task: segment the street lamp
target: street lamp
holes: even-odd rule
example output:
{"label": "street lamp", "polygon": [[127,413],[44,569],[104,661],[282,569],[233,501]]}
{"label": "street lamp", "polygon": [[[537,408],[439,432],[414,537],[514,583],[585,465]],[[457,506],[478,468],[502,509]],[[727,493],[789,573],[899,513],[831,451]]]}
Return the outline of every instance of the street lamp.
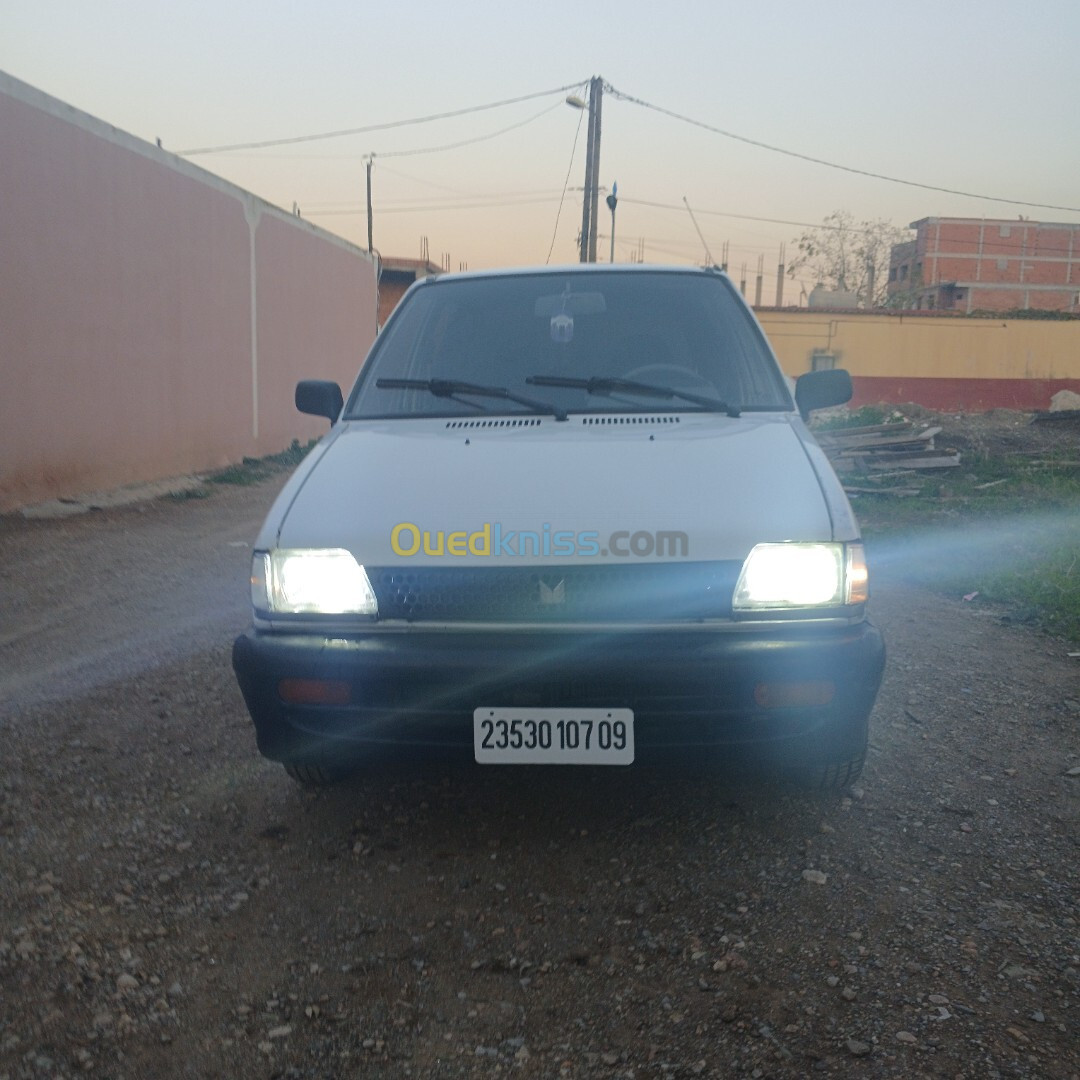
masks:
{"label": "street lamp", "polygon": [[610,245],[610,262],[614,263],[615,223],[615,214],[617,202],[617,183],[613,181],[611,192],[606,198],[606,202],[611,212],[612,221]]}

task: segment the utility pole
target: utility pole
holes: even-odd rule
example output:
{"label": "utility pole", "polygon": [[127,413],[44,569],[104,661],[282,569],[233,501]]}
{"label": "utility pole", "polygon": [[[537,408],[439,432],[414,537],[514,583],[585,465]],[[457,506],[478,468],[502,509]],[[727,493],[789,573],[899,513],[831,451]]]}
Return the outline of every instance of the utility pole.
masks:
{"label": "utility pole", "polygon": [[596,262],[598,203],[598,178],[599,170],[603,81],[602,77],[591,77],[589,91],[585,186],[584,190],[582,226],[580,242],[580,262]]}
{"label": "utility pole", "polygon": [[779,256],[777,276],[776,295],[776,307],[780,309],[783,305],[783,295],[785,264],[785,245],[781,244]]}
{"label": "utility pole", "polygon": [[592,152],[592,177],[589,248],[589,262],[595,263],[597,258],[598,204],[600,155],[602,97],[603,93],[603,79],[595,76],[591,81],[590,90],[590,102],[594,125],[594,134]]}
{"label": "utility pole", "polygon": [[374,154],[368,156],[366,163],[366,181],[367,235],[367,249],[370,254],[373,249],[373,220],[372,197],[372,170]]}

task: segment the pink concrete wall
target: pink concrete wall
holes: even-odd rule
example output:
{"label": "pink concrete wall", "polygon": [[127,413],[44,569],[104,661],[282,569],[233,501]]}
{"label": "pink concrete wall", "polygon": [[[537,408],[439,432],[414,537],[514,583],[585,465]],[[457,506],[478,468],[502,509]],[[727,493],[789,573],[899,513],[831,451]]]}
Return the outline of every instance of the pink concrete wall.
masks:
{"label": "pink concrete wall", "polygon": [[366,253],[191,165],[0,74],[0,510],[49,499],[219,467],[247,455],[265,454],[325,432],[326,423],[295,413],[292,392],[297,379],[311,375],[351,383],[374,336],[377,304],[375,266]]}
{"label": "pink concrete wall", "polygon": [[[275,449],[288,444],[301,423],[308,438],[328,431],[327,421],[300,417],[293,404],[295,385],[299,378],[322,378],[336,380],[347,393],[375,336],[377,304],[375,271],[364,253],[359,261],[355,250],[329,245],[313,233],[298,233],[292,219],[262,217],[256,235],[259,384],[259,444]],[[365,281],[357,283],[362,269]]]}

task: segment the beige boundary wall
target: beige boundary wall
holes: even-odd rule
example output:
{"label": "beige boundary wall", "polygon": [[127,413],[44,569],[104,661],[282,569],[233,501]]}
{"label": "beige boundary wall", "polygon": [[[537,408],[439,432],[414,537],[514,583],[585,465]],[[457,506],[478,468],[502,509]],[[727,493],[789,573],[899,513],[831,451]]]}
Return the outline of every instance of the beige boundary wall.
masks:
{"label": "beige boundary wall", "polygon": [[0,72],[0,480],[0,512],[49,499],[201,471],[285,448],[325,432],[326,423],[295,412],[293,386],[303,376],[351,383],[376,333],[377,283],[374,261],[366,252],[149,143],[133,138]]}
{"label": "beige boundary wall", "polygon": [[1014,320],[932,316],[903,313],[822,312],[799,309],[761,309],[755,313],[788,375],[796,376],[810,370],[815,350],[834,355],[838,367],[846,368],[853,376],[855,391],[853,405],[914,402],[941,411],[983,411],[999,407],[1032,411],[1049,409],[1052,396],[1062,389],[1080,393],[1080,321]]}

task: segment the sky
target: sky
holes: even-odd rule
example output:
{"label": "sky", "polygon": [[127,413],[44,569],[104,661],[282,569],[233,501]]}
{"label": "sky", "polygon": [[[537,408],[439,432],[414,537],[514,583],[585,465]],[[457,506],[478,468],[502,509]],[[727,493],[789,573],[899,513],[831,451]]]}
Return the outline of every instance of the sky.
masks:
{"label": "sky", "polygon": [[[372,155],[373,244],[383,256],[420,257],[425,237],[429,257],[455,270],[577,261],[586,147],[586,115],[565,102],[595,75],[604,78],[600,167],[599,258],[610,257],[612,219],[603,198],[617,181],[614,260],[693,264],[721,260],[726,245],[732,275],[754,278],[760,257],[772,289],[782,244],[791,258],[799,236],[836,209],[902,226],[925,216],[963,216],[1079,222],[1080,209],[1080,6],[1073,0],[906,2],[645,3],[633,0],[372,3],[318,0],[293,5],[273,0],[0,0],[0,69],[123,130],[177,153],[381,125],[473,109],[456,117],[268,148],[185,154],[189,160],[366,248],[365,157]],[[973,198],[877,179],[803,160],[800,154],[867,172],[980,196]],[[994,198],[1073,209],[1011,204]],[[516,104],[476,109],[520,97]]]}

